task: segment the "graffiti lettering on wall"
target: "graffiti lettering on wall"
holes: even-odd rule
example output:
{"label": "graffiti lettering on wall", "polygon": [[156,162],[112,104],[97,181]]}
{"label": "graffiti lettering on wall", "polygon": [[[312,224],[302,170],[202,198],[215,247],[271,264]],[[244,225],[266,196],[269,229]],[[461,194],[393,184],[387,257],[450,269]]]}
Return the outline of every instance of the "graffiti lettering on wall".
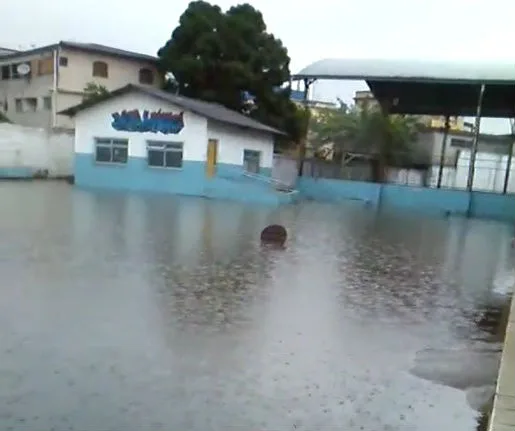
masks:
{"label": "graffiti lettering on wall", "polygon": [[111,114],[113,119],[111,124],[114,129],[119,131],[142,132],[147,132],[167,134],[178,134],[184,127],[184,112],[176,114],[169,112],[156,111],[150,112],[145,109],[141,115],[139,110],[136,109],[132,110],[125,110]]}

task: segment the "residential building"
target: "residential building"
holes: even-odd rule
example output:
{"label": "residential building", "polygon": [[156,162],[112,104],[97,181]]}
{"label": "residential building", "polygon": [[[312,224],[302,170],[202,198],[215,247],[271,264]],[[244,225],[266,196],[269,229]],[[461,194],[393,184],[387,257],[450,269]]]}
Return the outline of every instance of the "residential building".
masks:
{"label": "residential building", "polygon": [[[355,105],[360,109],[364,109],[376,106],[378,102],[374,97],[371,91],[365,90],[361,91],[356,91],[354,99]],[[420,121],[426,126],[432,128],[444,128],[445,124],[445,118],[442,116],[421,116]],[[462,117],[450,117],[449,122],[449,130],[462,131],[468,130]]]}
{"label": "residential building", "polygon": [[59,42],[59,43],[25,51],[13,51],[5,50],[0,56],[0,108],[12,122],[27,126],[49,128],[56,127],[73,128],[73,121],[68,117],[57,114],[61,111],[82,101],[84,89],[88,83],[92,82],[112,90],[131,83],[152,87],[160,87],[161,78],[158,72],[156,57],[91,43]]}
{"label": "residential building", "polygon": [[277,183],[271,179],[275,136],[281,132],[258,122],[240,113],[228,109],[220,105],[175,95],[153,88],[134,85],[128,85],[112,92],[108,98],[94,104],[84,103],[67,109],[61,113],[75,118],[74,170],[75,184],[84,187],[146,191],[277,204],[291,201],[295,192],[277,190]]}
{"label": "residential building", "polygon": [[[469,153],[472,148],[474,136],[473,132],[464,130],[450,130],[447,136],[445,149],[443,157],[443,166],[455,167],[460,156],[464,152]],[[425,150],[427,158],[432,166],[439,166],[442,155],[442,147],[444,132],[439,128],[426,128],[419,133],[417,144],[421,150]],[[513,135],[501,135],[485,134],[481,133],[478,139],[478,152],[500,155],[507,155],[512,151],[513,139]]]}

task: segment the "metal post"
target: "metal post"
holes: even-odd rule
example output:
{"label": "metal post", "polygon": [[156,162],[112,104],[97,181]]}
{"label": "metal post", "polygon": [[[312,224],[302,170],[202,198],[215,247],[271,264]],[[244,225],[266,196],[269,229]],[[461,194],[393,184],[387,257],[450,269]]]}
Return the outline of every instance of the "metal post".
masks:
{"label": "metal post", "polygon": [[482,106],[485,90],[485,84],[482,84],[480,88],[477,106],[475,122],[474,131],[474,135],[469,164],[469,169],[467,183],[467,190],[472,192],[474,174],[475,172],[475,163],[479,140],[480,127],[481,119],[481,114]]}
{"label": "metal post", "polygon": [[450,126],[450,119],[449,115],[446,115],[445,118],[444,134],[443,136],[441,149],[440,156],[440,160],[438,176],[437,181],[437,188],[441,188],[441,184],[442,180],[444,164],[445,160],[446,144],[449,130]]}
{"label": "metal post", "polygon": [[503,190],[503,194],[506,194],[508,188],[511,169],[512,158],[514,146],[513,136],[512,135],[509,147],[509,151],[506,170],[505,173],[504,183]]}
{"label": "metal post", "polygon": [[[302,137],[299,148],[298,173],[298,177],[301,177],[303,175],[303,171],[306,146],[307,134],[306,130],[306,136]],[[312,81],[308,80],[309,79],[304,79],[303,109],[308,109],[309,86],[311,85]]]}

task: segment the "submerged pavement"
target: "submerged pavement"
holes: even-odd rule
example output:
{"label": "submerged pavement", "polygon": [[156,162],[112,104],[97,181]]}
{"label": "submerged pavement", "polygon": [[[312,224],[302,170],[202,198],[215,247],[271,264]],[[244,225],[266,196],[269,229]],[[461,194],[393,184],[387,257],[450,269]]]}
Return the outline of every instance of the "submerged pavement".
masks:
{"label": "submerged pavement", "polygon": [[[86,192],[58,183],[0,183],[0,277],[0,429],[5,430],[219,430],[235,427],[250,430],[260,429],[431,430],[437,429],[474,430],[477,413],[467,402],[468,391],[493,384],[491,372],[499,353],[482,318],[504,301],[506,283],[498,283],[513,274],[509,226],[483,221],[452,219],[434,220],[396,214],[379,214],[352,201],[338,206],[309,203],[275,209],[189,198]],[[284,251],[260,246],[259,236],[262,227],[275,222],[287,226],[289,236]],[[478,368],[457,366],[472,354]]]}

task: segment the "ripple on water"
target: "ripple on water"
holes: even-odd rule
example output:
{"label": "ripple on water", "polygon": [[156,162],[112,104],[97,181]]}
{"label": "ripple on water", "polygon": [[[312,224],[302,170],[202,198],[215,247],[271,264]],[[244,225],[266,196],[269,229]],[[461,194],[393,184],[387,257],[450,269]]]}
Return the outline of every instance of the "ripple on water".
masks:
{"label": "ripple on water", "polygon": [[[61,185],[36,183],[1,186],[0,198],[10,209],[0,212],[0,272],[2,276],[0,310],[0,422],[1,428],[106,430],[173,429],[314,429],[330,427],[349,430],[473,430],[475,416],[462,390],[465,378],[475,382],[476,393],[487,386],[496,353],[476,354],[478,340],[485,340],[485,330],[477,325],[478,316],[491,298],[492,279],[507,259],[508,227],[494,223],[460,220],[434,220],[375,213],[355,203],[336,206],[307,203],[276,210],[188,198],[83,192]],[[289,239],[285,250],[272,250],[259,246],[260,229],[275,222],[288,227]],[[474,359],[484,365],[475,368]]]}

